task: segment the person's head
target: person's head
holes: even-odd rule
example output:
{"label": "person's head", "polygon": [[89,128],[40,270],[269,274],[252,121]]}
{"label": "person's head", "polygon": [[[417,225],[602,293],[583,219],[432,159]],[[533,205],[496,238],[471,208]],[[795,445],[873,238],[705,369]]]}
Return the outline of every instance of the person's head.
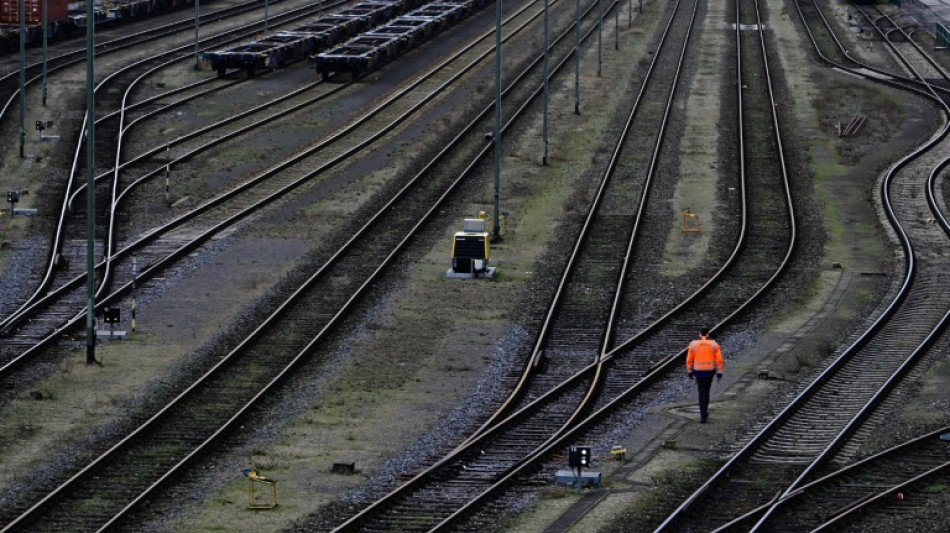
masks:
{"label": "person's head", "polygon": [[710,328],[706,327],[701,327],[699,331],[701,336],[705,337],[709,336],[710,330]]}

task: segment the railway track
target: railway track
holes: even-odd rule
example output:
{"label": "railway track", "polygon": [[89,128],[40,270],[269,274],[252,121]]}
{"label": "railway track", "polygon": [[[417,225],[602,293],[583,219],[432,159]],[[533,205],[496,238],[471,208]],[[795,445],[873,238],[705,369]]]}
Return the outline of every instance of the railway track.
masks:
{"label": "railway track", "polygon": [[913,34],[920,29],[916,22],[909,26],[892,15],[878,8],[878,15],[874,15],[863,9],[858,8],[858,12],[868,21],[878,34],[888,45],[894,51],[896,56],[912,78],[917,79],[933,90],[937,88],[946,89],[950,86],[950,76],[944,68],[928,54],[914,41]]}
{"label": "railway track", "polygon": [[[141,31],[96,43],[96,54],[99,58],[105,55],[119,54],[154,42],[159,39],[185,34],[194,30],[194,17]],[[9,119],[9,112],[19,97],[19,68],[0,76],[0,99],[4,104],[0,111],[0,124],[6,124]],[[248,38],[260,31],[263,22],[248,23],[201,39],[201,44],[207,48]],[[260,5],[256,2],[247,2],[237,5],[202,13],[200,23],[206,25],[259,11]],[[54,74],[63,69],[85,63],[85,46],[57,54],[55,53],[47,59],[47,74]],[[309,6],[273,16],[272,22],[277,23],[310,17],[319,12],[315,6]],[[26,87],[34,86],[42,80],[43,62],[37,62],[25,66]],[[194,43],[179,48],[179,53],[194,49]],[[54,48],[68,48],[70,44],[63,44]],[[330,3],[323,8],[332,7]]]}
{"label": "railway track", "polygon": [[[669,23],[639,90],[621,136],[615,147],[609,164],[568,263],[526,366],[522,372],[506,378],[512,393],[501,408],[483,424],[487,427],[546,393],[566,379],[592,364],[599,362],[616,341],[616,329],[621,316],[621,300],[629,275],[638,235],[651,230],[644,221],[648,218],[647,201],[651,193],[674,100],[678,92],[685,54],[694,25],[696,3],[677,6],[676,13]],[[630,147],[646,147],[641,151]]]}
{"label": "railway track", "polygon": [[[686,329],[687,326],[692,326],[698,320],[702,322],[711,320],[714,321],[719,320],[706,315],[717,315],[721,316],[726,313],[726,305],[723,310],[716,310],[705,315],[698,315],[689,316],[683,315],[684,320],[681,325],[673,328],[669,332],[675,335],[679,333],[679,329],[683,327],[682,340],[678,337],[674,337],[676,341],[670,342],[668,337],[658,336],[657,338],[665,338],[664,344],[657,348],[649,348],[655,353],[669,353],[671,345],[679,345],[681,340],[683,345],[685,345],[685,339],[689,337],[693,329]],[[661,357],[659,361],[654,361],[652,365],[648,364],[638,368],[632,368],[628,373],[627,377],[620,379],[614,385],[617,391],[610,393],[606,396],[611,396],[615,398],[624,396],[631,387],[639,386],[643,386],[645,381],[643,375],[649,375],[651,371],[657,369],[656,365],[664,360]],[[553,453],[562,451],[567,442],[575,442],[580,438],[577,433],[570,433],[565,437],[548,443],[546,450],[547,456]],[[586,373],[585,380],[589,383],[593,378],[593,370],[585,369],[582,364],[580,367],[574,367],[575,373]],[[483,470],[473,469],[472,476],[481,476],[490,477],[492,481],[498,480],[498,476],[491,477],[491,471],[487,473]],[[619,351],[628,350],[633,351],[633,346],[638,346],[635,344],[624,344]],[[590,385],[580,385],[574,394],[584,394],[580,391],[587,390],[584,388]],[[525,466],[520,475],[524,475],[524,471],[529,471],[533,468],[541,468],[536,466]],[[534,394],[535,399],[541,399],[544,395],[540,392]],[[609,402],[605,402],[603,408],[610,409],[613,404]],[[510,472],[503,477],[515,476],[519,474],[516,472]],[[473,524],[486,524],[480,517]],[[667,371],[676,367],[675,363],[671,363]],[[544,461],[539,458],[536,463],[530,463],[536,465]],[[763,255],[767,255],[764,249],[760,250]],[[555,392],[555,394],[567,394],[562,391],[560,392]],[[519,443],[515,441],[510,445],[515,446]],[[630,331],[636,331],[636,328],[630,327]],[[724,287],[729,289],[729,284],[725,284]],[[710,288],[715,291],[715,285]],[[475,511],[465,511],[465,513],[470,513]],[[607,361],[613,360],[608,356]],[[510,483],[506,478],[500,481],[507,481]],[[590,431],[596,432],[598,430],[594,429]],[[470,524],[467,527],[475,527]],[[545,455],[541,454],[542,458]],[[703,300],[696,300],[700,302]],[[609,365],[615,363],[608,363]]]}
{"label": "railway track", "polygon": [[[121,168],[122,135],[118,133],[125,128],[125,107],[129,97],[126,87],[133,88],[146,77],[171,64],[188,62],[192,57],[189,46],[179,46],[169,51],[161,52],[122,68],[100,82],[97,87],[99,107],[104,116],[97,118],[97,139],[107,139],[97,144],[104,148],[111,146],[117,147],[97,155],[97,163],[106,162],[113,170],[97,177],[96,205],[108,206],[97,215],[97,224],[102,241],[96,247],[104,252],[105,264],[98,267],[101,273],[99,292],[106,286],[112,271],[110,259],[114,252],[115,222],[113,217],[119,207],[116,201],[121,192],[117,168]],[[60,213],[47,256],[48,264],[35,279],[34,291],[0,322],[0,329],[7,334],[15,323],[23,323],[25,318],[34,318],[26,313],[50,291],[56,289],[57,279],[63,284],[68,285],[85,271],[85,261],[76,259],[85,257],[86,227],[84,208],[74,208],[74,197],[82,191],[85,183],[85,150],[82,142],[77,142]],[[50,313],[50,319],[40,319],[29,322],[30,331],[19,334],[12,342],[17,345],[29,344],[29,339],[44,336],[55,330],[70,314],[70,308],[81,309],[86,305],[75,294],[66,305]],[[247,38],[257,29],[257,22],[234,28],[202,40],[203,45],[214,46]],[[318,8],[309,6],[275,16],[273,24],[290,23],[311,16]],[[48,69],[53,73],[83,61],[69,53],[62,56],[62,62],[57,61]],[[129,47],[142,46],[144,41],[140,38],[131,42],[105,43],[103,50],[124,51]],[[197,90],[204,84],[212,84],[217,88],[226,87],[227,83],[210,78],[188,89]],[[144,32],[146,39],[159,39],[188,26],[173,26],[173,30],[154,36],[149,32]],[[110,94],[118,98],[109,109]],[[229,12],[213,15],[216,21]],[[243,10],[237,10],[235,14],[242,14],[249,8],[245,6]],[[39,78],[34,76],[30,83],[35,83]],[[0,122],[5,116],[0,112]],[[83,124],[78,130],[86,130]],[[78,132],[73,138],[80,139]]]}
{"label": "railway track", "polygon": [[[650,186],[650,166],[655,166],[689,40],[698,2],[676,2],[654,57],[588,213],[542,326],[530,361],[508,400],[465,444],[415,478],[343,523],[338,530],[423,530],[435,527],[457,514],[532,451],[569,424],[594,385],[589,373],[558,388],[558,384],[584,368],[597,363],[609,344],[609,332],[619,313],[612,306],[624,284],[631,249],[621,237],[635,233],[638,210]],[[637,157],[622,157],[638,139],[655,148],[636,166]],[[517,423],[508,422],[496,430],[495,425],[517,410]],[[673,64],[673,70],[654,67]],[[555,387],[558,393],[546,394]]]}
{"label": "railway track", "polygon": [[[765,529],[775,507],[768,500],[785,498],[822,469],[848,462],[866,429],[883,422],[878,406],[897,388],[903,384],[906,376],[930,350],[935,339],[946,327],[950,300],[933,296],[943,276],[934,258],[946,252],[950,228],[937,208],[927,184],[945,163],[939,156],[947,131],[946,125],[940,136],[897,163],[883,182],[882,196],[886,211],[900,237],[905,253],[905,279],[900,291],[888,308],[869,330],[848,347],[797,397],[776,417],[766,423],[750,442],[729,459],[712,477],[689,497],[659,526],[657,530]],[[931,209],[940,224],[921,223],[919,214],[921,209]],[[713,503],[710,496],[713,491],[717,494]]]}
{"label": "railway track", "polygon": [[[715,323],[721,326],[750,306],[779,277],[794,249],[795,227],[786,173],[780,166],[784,158],[766,153],[747,163],[749,181],[740,187],[752,204],[761,207],[748,212],[748,224],[737,242],[733,254],[707,284],[656,323],[562,383],[554,385],[519,409],[503,409],[495,418],[512,413],[494,425],[487,424],[467,442],[393,492],[382,497],[336,529],[342,531],[358,530],[439,529],[479,530],[494,527],[489,517],[500,515],[530,486],[547,483],[534,475],[539,469],[551,475],[549,460],[554,454],[563,458],[567,445],[586,439],[595,441],[611,424],[603,422],[613,414],[650,403],[660,387],[657,383],[679,375],[684,347],[695,334],[695,324]],[[764,124],[753,119],[740,120],[745,128],[759,135],[779,129],[772,116]],[[748,91],[765,99],[769,90]],[[670,338],[682,340],[675,347],[670,354]],[[781,142],[777,136],[774,150],[781,155]],[[576,419],[581,422],[574,426],[559,421]],[[431,514],[421,513],[420,509],[439,509]],[[777,175],[786,179],[764,179],[760,177]],[[763,106],[751,101],[750,109]],[[777,207],[784,202],[788,209]]]}
{"label": "railway track", "polygon": [[[218,197],[210,198],[198,208],[180,215],[163,225],[123,240],[118,251],[109,252],[110,262],[96,267],[102,270],[114,261],[112,269],[119,277],[114,283],[101,285],[97,295],[97,308],[107,307],[132,290],[132,257],[142,269],[138,271],[138,283],[146,282],[179,259],[216,234],[253,214],[257,208],[269,204],[304,186],[309,185],[332,169],[358,156],[370,145],[423,111],[490,54],[478,45],[490,36],[484,35],[441,66],[432,70],[364,115],[354,118],[352,124],[333,133],[289,159],[236,186]],[[121,211],[135,191],[164,174],[168,165],[180,165],[195,160],[222,145],[242,142],[243,136],[262,127],[322,103],[332,96],[346,97],[348,85],[326,85],[318,81],[309,87],[297,90],[182,136],[164,146],[155,147],[116,166],[113,172],[100,174],[101,182],[117,183],[121,180],[113,173],[131,174],[114,187],[122,191],[107,202],[114,207],[105,210],[112,216]],[[34,344],[39,348],[46,346],[81,321],[84,304],[84,269],[74,267],[77,271],[61,286],[32,303],[28,303],[0,323],[15,347]],[[519,35],[539,14],[528,10],[529,5],[510,16],[514,36]],[[28,360],[29,353],[16,352],[6,363],[7,371]],[[442,80],[442,73],[453,64],[463,65],[448,81]],[[215,93],[216,87],[181,98],[188,101]],[[67,240],[78,253],[82,252],[85,239]],[[73,201],[84,192],[81,185],[69,200]],[[179,106],[177,102],[161,108],[164,113]],[[112,285],[118,288],[107,294],[104,289]],[[141,101],[147,105],[154,99],[148,98]],[[163,148],[176,147],[174,153]],[[158,155],[169,158],[156,161]]]}
{"label": "railway track", "polygon": [[[57,527],[67,522],[79,528],[108,527],[122,520],[121,516],[159,487],[179,468],[207,448],[232,424],[301,360],[313,356],[315,348],[367,288],[375,277],[381,275],[427,218],[471,170],[473,164],[468,164],[461,177],[449,173],[441,160],[445,158],[448,147],[380,211],[340,250],[310,278],[294,290],[289,299],[248,338],[218,362],[208,373],[142,426],[73,477],[6,526],[10,531],[23,527]],[[102,506],[90,506],[78,514],[68,502],[90,490],[96,491]],[[474,145],[472,137],[481,138],[477,120],[453,143]],[[116,472],[138,471],[145,457],[152,467],[140,476],[102,476],[106,469]],[[521,98],[536,99],[538,91],[516,84],[510,92],[522,92]],[[162,445],[171,441],[195,443],[193,448]],[[483,147],[477,157],[484,157],[489,147]],[[129,503],[137,491],[144,492]],[[488,117],[489,107],[479,116]],[[531,66],[538,69],[540,57]],[[122,483],[132,483],[138,488],[130,488]],[[210,421],[218,418],[221,428]],[[180,423],[189,419],[187,428]]]}
{"label": "railway track", "polygon": [[851,75],[873,80],[898,89],[906,90],[929,98],[934,90],[944,98],[950,97],[950,90],[942,86],[934,86],[917,76],[907,76],[906,67],[884,68],[872,65],[858,59],[848,51],[836,33],[841,30],[828,19],[820,5],[813,0],[794,3],[804,30],[812,43],[813,48],[819,59],[833,67],[847,72]]}
{"label": "railway track", "polygon": [[912,517],[913,513],[941,483],[946,483],[950,472],[950,427],[944,427],[906,441],[809,482],[775,503],[775,508],[767,525],[771,527],[780,523],[784,531],[833,531],[843,527],[860,527],[864,524],[900,523],[903,517]]}

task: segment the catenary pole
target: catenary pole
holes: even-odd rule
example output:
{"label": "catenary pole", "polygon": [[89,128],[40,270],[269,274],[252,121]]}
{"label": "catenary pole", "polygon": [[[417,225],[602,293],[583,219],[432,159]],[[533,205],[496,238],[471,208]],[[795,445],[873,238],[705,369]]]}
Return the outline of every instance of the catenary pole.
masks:
{"label": "catenary pole", "polygon": [[25,53],[26,55],[25,46],[26,39],[25,32],[25,0],[18,0],[18,7],[19,35],[19,59],[20,63],[19,76],[19,125],[20,129],[19,136],[19,151],[21,159],[25,157]]}
{"label": "catenary pole", "polygon": [[94,82],[94,2],[87,1],[86,54],[86,75],[86,131],[87,201],[86,205],[87,225],[87,275],[86,360],[87,364],[96,364],[95,347],[96,338],[94,314],[95,300],[95,244],[94,240],[95,228],[95,203],[94,199],[95,183],[95,105]]}
{"label": "catenary pole", "polygon": [[495,56],[496,69],[495,121],[492,139],[494,150],[494,184],[493,207],[493,219],[492,238],[497,239],[500,235],[500,190],[501,126],[501,99],[502,65],[502,0],[496,0],[496,31],[495,40],[496,52]]}
{"label": "catenary pole", "polygon": [[602,75],[602,51],[603,29],[603,0],[597,0],[598,8],[598,20],[597,24],[598,32],[598,68],[597,73],[598,77]]}
{"label": "catenary pole", "polygon": [[580,0],[575,0],[575,30],[576,42],[574,50],[575,64],[575,74],[574,93],[575,107],[574,111],[575,115],[580,115],[579,104],[579,80],[580,58]]}
{"label": "catenary pole", "polygon": [[200,15],[200,0],[195,0],[195,68],[200,70],[199,38],[199,31],[200,23],[199,25]]}
{"label": "catenary pole", "polygon": [[542,165],[547,165],[548,151],[548,123],[549,101],[549,9],[549,0],[544,0],[544,63],[543,86],[543,119],[542,126],[543,140]]}
{"label": "catenary pole", "polygon": [[43,0],[42,11],[42,96],[42,104],[45,108],[47,104],[47,98],[48,92],[47,88],[48,72],[47,64],[48,60],[48,50],[47,46],[48,36],[48,15],[47,11],[48,5],[48,0]]}

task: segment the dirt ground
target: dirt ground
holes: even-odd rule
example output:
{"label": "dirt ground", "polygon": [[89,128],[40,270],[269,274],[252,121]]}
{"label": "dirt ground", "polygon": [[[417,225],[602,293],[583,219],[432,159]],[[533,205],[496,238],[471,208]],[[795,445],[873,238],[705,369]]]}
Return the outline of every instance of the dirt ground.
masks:
{"label": "dirt ground", "polygon": [[[628,29],[626,5],[621,15],[621,51],[605,46],[603,76],[595,75],[596,49],[587,49],[581,77],[582,115],[573,114],[573,77],[552,85],[550,165],[540,166],[540,121],[509,140],[512,147],[503,164],[504,210],[511,213],[506,238],[492,250],[498,273],[494,280],[464,281],[447,279],[450,237],[464,218],[491,209],[491,179],[446,214],[444,227],[421,238],[398,273],[377,290],[372,304],[352,320],[347,335],[326,350],[324,360],[301,373],[230,445],[229,454],[204,463],[175,493],[174,510],[155,517],[142,529],[156,531],[270,531],[280,529],[334,501],[358,499],[367,486],[383,486],[409,471],[417,459],[451,444],[483,404],[500,393],[497,379],[512,364],[510,347],[530,336],[520,325],[520,306],[538,276],[547,274],[543,262],[565,217],[582,208],[593,155],[603,150],[600,137],[624,103],[619,98],[631,81],[623,66],[646,52],[643,37],[659,3],[648,0],[632,29]],[[692,408],[693,390],[685,382],[676,401],[653,409],[633,432],[616,442],[632,451],[626,463],[602,463],[606,481],[594,497],[552,490],[514,520],[507,530],[523,532],[554,530],[594,531],[624,523],[663,470],[680,468],[701,453],[736,441],[745,414],[781,388],[783,381],[755,379],[761,369],[785,379],[806,371],[871,313],[887,288],[894,250],[882,227],[873,196],[882,168],[933,129],[932,111],[908,99],[818,67],[780,2],[769,2],[776,38],[782,45],[782,67],[797,120],[788,130],[807,142],[807,154],[826,241],[800,306],[775,311],[749,330],[737,329],[721,340],[727,349],[727,378],[714,389],[713,423],[699,426]],[[302,195],[292,205],[295,223],[327,225],[287,235],[287,212],[261,219],[218,240],[139,303],[138,328],[132,341],[100,345],[103,367],[86,367],[79,355],[33,389],[47,393],[42,403],[25,396],[0,408],[2,419],[17,421],[24,444],[5,449],[0,457],[8,475],[0,487],[10,491],[77,429],[121,418],[129,405],[166,380],[301,261],[325,232],[383,185],[387,177],[401,168],[400,156],[413,150],[396,140],[381,152],[395,155],[392,165],[338,187]],[[680,145],[682,180],[675,194],[685,203],[709,186],[717,151],[718,60],[729,40],[724,1],[709,1],[701,67],[692,80],[688,111],[694,118]],[[908,401],[900,415],[906,431],[938,422],[949,406],[943,387],[950,365],[939,360],[922,380],[919,394]],[[901,128],[893,137],[851,145],[835,136],[831,124],[882,103]],[[253,467],[278,481],[278,508],[265,511],[246,510],[243,467]],[[671,278],[682,273],[703,254],[697,253],[686,260],[668,261]],[[355,463],[353,475],[331,473],[333,463]],[[672,214],[669,241],[673,248],[681,230]],[[660,446],[671,439],[678,443],[673,449]],[[614,36],[612,19],[605,35]]]}

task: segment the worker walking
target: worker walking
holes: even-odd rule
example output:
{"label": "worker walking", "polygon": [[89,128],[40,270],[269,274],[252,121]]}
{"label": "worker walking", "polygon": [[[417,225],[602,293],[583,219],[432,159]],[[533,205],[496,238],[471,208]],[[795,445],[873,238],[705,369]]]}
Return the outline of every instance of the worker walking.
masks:
{"label": "worker walking", "polygon": [[714,376],[720,381],[723,375],[723,360],[720,346],[717,342],[709,338],[709,328],[700,328],[700,339],[692,341],[689,346],[686,364],[688,377],[697,381],[700,413],[700,423],[706,423],[708,418],[708,407],[712,382]]}

